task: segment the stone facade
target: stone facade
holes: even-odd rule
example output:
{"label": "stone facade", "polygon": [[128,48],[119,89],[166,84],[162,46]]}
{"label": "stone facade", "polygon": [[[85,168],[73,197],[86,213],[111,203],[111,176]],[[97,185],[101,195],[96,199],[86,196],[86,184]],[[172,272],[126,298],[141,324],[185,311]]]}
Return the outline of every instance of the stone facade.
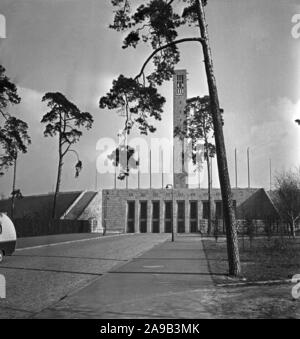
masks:
{"label": "stone facade", "polygon": [[[104,228],[110,232],[133,233],[160,233],[171,232],[173,226],[176,233],[183,233],[198,232],[207,233],[208,223],[208,194],[207,189],[189,189],[187,182],[188,176],[185,170],[184,155],[184,142],[174,131],[173,166],[173,186],[168,189],[114,189],[100,191],[82,214],[80,219],[91,220],[97,225],[92,229],[98,231]],[[273,205],[263,189],[232,189],[233,198],[235,205],[237,217],[246,213],[259,220],[262,214],[261,207],[263,207],[265,213],[272,211]],[[187,127],[185,110],[187,98],[187,70],[176,70],[173,79],[173,128],[183,132]],[[220,189],[212,189],[212,211],[214,227],[224,233],[222,197]]]}
{"label": "stone facade", "polygon": [[[173,166],[173,175],[174,181],[173,186],[168,189],[113,189],[100,191],[81,215],[80,219],[93,221],[96,225],[93,230],[98,231],[104,228],[110,232],[133,233],[160,233],[171,232],[173,226],[176,233],[183,233],[198,232],[207,233],[208,201],[208,194],[207,189],[189,189],[187,182],[188,177],[185,170],[184,157],[184,141],[174,133]],[[187,127],[185,110],[187,98],[187,70],[176,70],[173,79],[173,127],[183,132]],[[252,209],[254,205],[259,207],[254,212],[259,210],[260,204],[264,203],[264,208],[270,210],[271,201],[266,199],[267,195],[257,189],[232,189],[236,212]],[[224,233],[222,198],[220,189],[212,189],[212,212],[214,224],[218,226],[219,231]]]}
{"label": "stone facade", "polygon": [[[153,232],[153,202],[159,203],[159,233],[165,233],[166,219],[166,202],[173,202],[173,221],[174,229],[178,232],[178,219],[182,217],[182,226],[184,223],[184,233],[191,233],[191,202],[196,208],[197,212],[194,211],[194,219],[196,212],[197,232],[201,229],[204,234],[207,222],[204,217],[203,207],[208,198],[208,194],[206,189],[176,189],[172,190],[162,189],[142,189],[138,190],[134,189],[118,189],[116,190],[102,190],[102,202],[103,206],[102,215],[102,222],[108,231],[122,232],[127,233],[128,231],[137,233],[141,232],[141,202],[147,202],[147,212],[143,219],[146,219],[146,230],[149,234]],[[258,190],[256,189],[232,189],[233,197],[237,207],[245,201]],[[218,220],[216,205],[221,203],[221,193],[219,189],[212,189],[212,199],[215,203],[213,205],[213,214]],[[134,226],[131,230],[128,229],[129,221],[129,204],[132,203],[132,210],[131,221]],[[178,215],[178,201],[181,206],[181,216]],[[224,223],[220,216],[220,224]]]}
{"label": "stone facade", "polygon": [[87,220],[90,222],[91,226],[92,232],[96,233],[98,232],[102,232],[103,228],[102,227],[102,212],[103,208],[102,197],[103,196],[102,191],[99,191],[92,200],[89,204],[84,210],[82,214],[80,215],[79,220]]}

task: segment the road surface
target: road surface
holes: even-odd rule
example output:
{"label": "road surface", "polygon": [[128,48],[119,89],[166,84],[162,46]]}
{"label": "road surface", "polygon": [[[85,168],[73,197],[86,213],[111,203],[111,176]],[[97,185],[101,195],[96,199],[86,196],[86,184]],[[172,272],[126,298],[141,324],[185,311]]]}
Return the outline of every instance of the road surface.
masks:
{"label": "road surface", "polygon": [[237,285],[219,286],[213,283],[200,236],[177,236],[174,244],[170,240],[170,235],[162,234],[141,235],[117,235],[113,236],[77,235],[55,236],[44,238],[25,239],[18,243],[19,248],[14,256],[6,259],[0,266],[0,273],[7,278],[7,298],[0,301],[0,318],[110,318],[114,319],[155,318],[276,318],[300,318],[300,299],[294,300],[291,294],[293,284],[266,285],[242,286]]}
{"label": "road surface", "polygon": [[88,285],[112,268],[125,263],[131,259],[138,256],[167,239],[169,235],[154,235],[109,235],[104,237],[95,235],[69,235],[24,239],[19,241],[17,250],[14,256],[5,258],[5,261],[0,264],[0,274],[5,275],[7,287],[6,299],[0,299],[0,318],[31,318],[58,301],[62,300],[79,289]]}

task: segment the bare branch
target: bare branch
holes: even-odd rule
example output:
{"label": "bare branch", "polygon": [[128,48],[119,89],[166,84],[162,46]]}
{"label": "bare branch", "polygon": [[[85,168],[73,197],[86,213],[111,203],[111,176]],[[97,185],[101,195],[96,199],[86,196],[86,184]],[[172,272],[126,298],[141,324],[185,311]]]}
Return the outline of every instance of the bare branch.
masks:
{"label": "bare branch", "polygon": [[72,144],[69,144],[65,151],[62,153],[62,158],[68,153]]}
{"label": "bare branch", "polygon": [[6,121],[7,120],[9,116],[9,114],[4,112],[1,108],[0,111],[0,113],[3,117]]}
{"label": "bare branch", "polygon": [[168,3],[169,6],[173,4],[172,3],[176,0],[170,0]]}
{"label": "bare branch", "polygon": [[176,40],[172,42],[162,46],[156,49],[147,59],[143,65],[140,72],[135,78],[135,80],[136,80],[142,76],[146,67],[153,57],[159,52],[164,49],[186,42],[200,42],[201,44],[205,41],[201,38],[186,38],[182,39]]}
{"label": "bare branch", "polygon": [[144,24],[144,25],[136,29],[136,31],[141,31],[145,28],[147,27],[151,27],[150,24]]}

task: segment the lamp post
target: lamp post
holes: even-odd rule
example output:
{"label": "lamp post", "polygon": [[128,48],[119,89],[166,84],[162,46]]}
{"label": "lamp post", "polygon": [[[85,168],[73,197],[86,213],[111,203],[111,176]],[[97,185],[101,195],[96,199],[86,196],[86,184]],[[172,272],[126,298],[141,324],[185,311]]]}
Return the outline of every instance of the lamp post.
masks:
{"label": "lamp post", "polygon": [[171,228],[172,236],[172,242],[176,241],[175,240],[174,227],[174,207],[175,209],[174,202],[174,188],[172,184],[168,184],[166,187],[167,190],[172,190],[172,230]]}

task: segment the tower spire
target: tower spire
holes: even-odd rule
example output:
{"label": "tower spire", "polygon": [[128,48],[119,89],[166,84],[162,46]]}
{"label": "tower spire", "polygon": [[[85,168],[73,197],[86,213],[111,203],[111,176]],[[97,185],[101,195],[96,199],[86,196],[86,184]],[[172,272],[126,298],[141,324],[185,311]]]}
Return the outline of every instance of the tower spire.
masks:
{"label": "tower spire", "polygon": [[185,170],[184,144],[184,140],[175,135],[175,129],[179,129],[180,131],[184,131],[186,127],[186,119],[185,110],[187,98],[187,70],[176,70],[173,79],[173,115],[174,137],[174,146],[173,150],[174,166],[173,170],[174,182],[174,188],[187,188],[187,174]]}

